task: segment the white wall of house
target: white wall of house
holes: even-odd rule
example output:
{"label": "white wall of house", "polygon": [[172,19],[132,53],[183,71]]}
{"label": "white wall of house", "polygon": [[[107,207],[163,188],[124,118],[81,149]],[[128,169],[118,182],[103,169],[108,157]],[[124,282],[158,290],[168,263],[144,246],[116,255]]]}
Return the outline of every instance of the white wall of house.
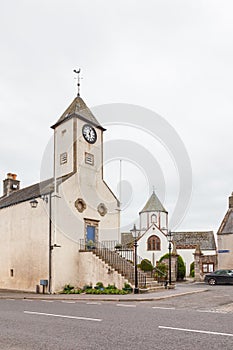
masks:
{"label": "white wall of house", "polygon": [[218,253],[218,268],[221,269],[233,269],[233,234],[221,234],[220,236],[219,234],[217,238],[218,242],[218,250],[220,250],[220,253]]}
{"label": "white wall of house", "polygon": [[[157,261],[165,254],[168,253],[168,242],[166,237],[164,233],[160,230],[158,228],[155,224],[152,224],[148,230],[142,235],[138,241],[138,251],[137,249],[138,254],[141,258],[150,260],[153,265],[155,266]],[[148,238],[153,235],[156,235],[160,240],[160,245],[161,249],[159,250],[148,250]]]}
{"label": "white wall of house", "polygon": [[0,288],[4,288],[29,291],[36,291],[36,285],[39,285],[41,279],[48,279],[48,265],[49,245],[48,238],[49,220],[42,199],[38,198],[38,204],[37,208],[31,208],[29,201],[20,204],[5,208],[0,210],[0,255],[1,259],[0,270]]}
{"label": "white wall of house", "polygon": [[149,211],[151,212],[141,212],[140,215],[140,229],[141,233],[143,233],[147,231],[153,222],[154,223],[155,223],[157,227],[158,227],[161,229],[167,229],[167,213],[165,212],[153,211]]}
{"label": "white wall of house", "polygon": [[[185,264],[186,268],[186,276],[188,277],[190,274],[190,266],[193,261],[194,263],[194,257],[195,249],[177,249],[177,254],[181,256]],[[216,255],[216,251],[214,250],[202,250],[202,254],[205,255]]]}

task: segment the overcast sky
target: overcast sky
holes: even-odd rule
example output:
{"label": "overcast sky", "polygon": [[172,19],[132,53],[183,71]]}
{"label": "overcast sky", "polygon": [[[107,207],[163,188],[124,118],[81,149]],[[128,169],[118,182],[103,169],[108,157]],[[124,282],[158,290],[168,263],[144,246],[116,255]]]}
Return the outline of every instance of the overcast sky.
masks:
{"label": "overcast sky", "polygon": [[[233,101],[233,19],[233,0],[150,0],[142,1],[121,0],[115,1],[63,0],[2,0],[0,10],[0,124],[0,154],[1,158],[0,179],[4,179],[8,172],[17,173],[23,187],[39,181],[44,150],[53,133],[50,127],[61,115],[74,98],[76,91],[73,69],[82,67],[82,77],[81,95],[89,107],[115,103],[125,103],[150,109],[165,119],[177,133],[185,146],[192,166],[192,197],[184,219],[176,229],[183,230],[217,230],[228,207],[228,197],[233,190],[232,131]],[[139,211],[152,190],[149,185],[141,196],[141,201],[134,201],[137,184],[130,182],[130,166],[123,162],[125,192],[130,194],[127,216]],[[165,163],[161,164],[165,180],[165,207],[172,213],[177,194],[167,176]],[[108,127],[106,138],[117,138],[117,128]],[[112,188],[116,187],[116,180],[111,184],[111,167],[106,165],[106,177]],[[141,146],[144,142],[142,137],[133,132],[134,141]],[[166,152],[154,155],[158,163],[162,162],[161,155]],[[155,190],[160,195],[161,190],[155,182]]]}

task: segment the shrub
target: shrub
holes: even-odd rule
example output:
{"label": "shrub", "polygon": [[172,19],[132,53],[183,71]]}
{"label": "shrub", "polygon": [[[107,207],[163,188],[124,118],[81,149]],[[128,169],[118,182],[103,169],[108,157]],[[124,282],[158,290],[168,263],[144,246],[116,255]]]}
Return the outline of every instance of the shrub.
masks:
{"label": "shrub", "polygon": [[123,294],[127,294],[132,292],[132,289],[130,285],[125,283],[125,288],[121,289],[123,290],[117,289],[115,285],[109,285],[106,287],[105,288],[102,282],[97,282],[96,286],[93,289],[91,285],[86,285],[81,289],[77,289],[72,286],[68,285],[70,284],[64,286],[63,290],[59,293],[66,294],[79,294],[85,292],[83,293],[90,294],[119,294],[119,295]]}
{"label": "shrub", "polygon": [[[177,280],[181,280],[184,279],[186,271],[185,265],[183,260],[181,256],[179,255],[178,254],[177,263],[177,277],[176,275]],[[167,253],[161,257],[159,261],[160,262],[161,262],[165,259],[169,259],[169,253]]]}
{"label": "shrub", "polygon": [[66,284],[61,292],[61,294],[78,294],[82,293],[82,290],[78,288],[75,288],[69,284],[67,284],[67,286]]}
{"label": "shrub", "polygon": [[161,262],[160,262],[158,263],[157,263],[156,267],[155,278],[159,281],[167,279],[168,266],[165,264]]}
{"label": "shrub", "polygon": [[186,270],[184,262],[181,256],[179,254],[177,264],[178,264],[177,269],[177,279],[179,280],[183,280],[185,276],[186,272]]}
{"label": "shrub", "polygon": [[190,265],[190,277],[194,278],[195,276],[194,262],[193,261]]}
{"label": "shrub", "polygon": [[147,271],[151,271],[153,270],[153,266],[151,262],[147,259],[144,259],[140,262],[142,263],[138,266],[145,272]]}

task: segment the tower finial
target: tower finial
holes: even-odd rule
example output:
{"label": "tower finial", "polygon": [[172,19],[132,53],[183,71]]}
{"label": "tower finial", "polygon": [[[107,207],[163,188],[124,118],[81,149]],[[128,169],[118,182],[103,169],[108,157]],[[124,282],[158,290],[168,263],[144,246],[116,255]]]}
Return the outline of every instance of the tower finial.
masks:
{"label": "tower finial", "polygon": [[153,188],[152,191],[154,195],[155,193],[155,186],[153,184]]}
{"label": "tower finial", "polygon": [[77,94],[78,98],[80,95],[80,76],[81,68],[77,69],[79,70],[75,70],[74,68],[73,72],[77,74],[77,85],[78,89]]}

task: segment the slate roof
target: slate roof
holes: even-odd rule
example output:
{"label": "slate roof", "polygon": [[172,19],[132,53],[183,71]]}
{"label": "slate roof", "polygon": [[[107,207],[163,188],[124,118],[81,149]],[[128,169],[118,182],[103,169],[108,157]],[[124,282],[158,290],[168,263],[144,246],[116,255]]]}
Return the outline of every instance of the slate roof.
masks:
{"label": "slate roof", "polygon": [[121,242],[122,246],[126,246],[127,244],[132,243],[134,239],[132,233],[130,232],[122,232],[121,235]]}
{"label": "slate roof", "polygon": [[174,232],[173,235],[173,241],[176,245],[176,249],[195,249],[197,245],[200,245],[200,249],[203,250],[216,250],[216,244],[213,231],[206,231],[202,232],[198,231],[193,231],[195,232]]}
{"label": "slate roof", "polygon": [[[54,182],[53,178],[50,178],[50,179],[43,181],[22,189],[13,191],[7,196],[4,196],[0,197],[0,209],[8,207],[14,205],[37,198],[50,193],[54,191]],[[57,184],[59,184],[63,182],[71,176],[71,174],[66,175],[62,177],[63,178],[58,179]]]}
{"label": "slate roof", "polygon": [[26,201],[36,198],[40,197],[43,194],[47,194],[50,192],[52,192],[50,184],[51,186],[53,179],[49,179],[49,180],[44,181],[19,190],[13,191],[7,196],[4,196],[0,197],[0,209],[7,207]]}
{"label": "slate roof", "polygon": [[154,191],[153,192],[151,196],[144,207],[139,214],[143,213],[144,212],[150,212],[159,211],[167,213],[167,212],[160,201],[156,195]]}
{"label": "slate roof", "polygon": [[77,96],[73,101],[58,120],[51,128],[53,128],[53,129],[65,121],[70,119],[74,117],[78,118],[84,121],[93,125],[94,126],[103,130],[105,130],[100,124],[87,106],[83,100],[80,96]]}
{"label": "slate roof", "polygon": [[218,235],[225,234],[233,234],[233,210],[231,207],[227,212],[223,220],[217,233]]}

